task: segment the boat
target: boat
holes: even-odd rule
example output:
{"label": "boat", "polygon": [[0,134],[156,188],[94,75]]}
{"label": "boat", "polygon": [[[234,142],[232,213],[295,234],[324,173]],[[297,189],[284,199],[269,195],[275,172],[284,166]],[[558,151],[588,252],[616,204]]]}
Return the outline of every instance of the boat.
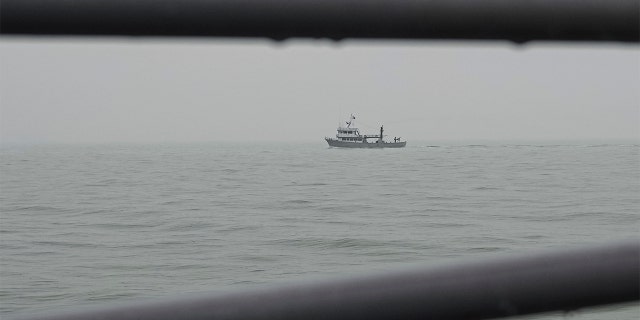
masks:
{"label": "boat", "polygon": [[[406,141],[401,141],[401,137],[394,137],[393,142],[388,142],[384,141],[384,131],[383,124],[380,128],[379,134],[369,135],[364,135],[360,133],[359,129],[355,127],[354,122],[355,118],[352,114],[348,122],[346,120],[346,127],[343,127],[340,123],[337,129],[337,133],[335,138],[325,137],[326,140],[330,147],[353,148],[401,148],[406,146]],[[371,141],[367,139],[376,139]]]}

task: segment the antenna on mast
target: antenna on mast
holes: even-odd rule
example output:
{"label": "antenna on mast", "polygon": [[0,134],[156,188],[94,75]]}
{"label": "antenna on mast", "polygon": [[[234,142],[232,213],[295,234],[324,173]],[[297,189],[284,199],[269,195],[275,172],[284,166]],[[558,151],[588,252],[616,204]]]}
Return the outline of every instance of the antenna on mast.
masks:
{"label": "antenna on mast", "polygon": [[356,118],[352,115],[354,114],[351,114],[350,117],[349,121],[345,122],[347,123],[347,128],[351,128],[350,127],[353,122],[353,120]]}

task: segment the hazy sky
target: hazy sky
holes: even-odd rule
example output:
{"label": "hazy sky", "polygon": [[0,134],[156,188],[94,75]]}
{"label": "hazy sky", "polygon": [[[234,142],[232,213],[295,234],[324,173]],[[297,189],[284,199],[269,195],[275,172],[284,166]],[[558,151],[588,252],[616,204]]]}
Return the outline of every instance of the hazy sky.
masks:
{"label": "hazy sky", "polygon": [[255,141],[272,140],[322,141],[323,137],[334,135],[337,124],[353,112],[359,127],[370,133],[383,123],[388,134],[412,141],[471,140],[640,140],[640,47],[605,44],[584,44],[576,45],[540,43],[519,47],[500,42],[348,41],[337,44],[327,41],[289,41],[279,45],[269,41],[178,40],[109,38],[103,39],[73,38],[1,38],[0,43],[0,138],[3,143],[30,142],[188,142],[231,140]]}

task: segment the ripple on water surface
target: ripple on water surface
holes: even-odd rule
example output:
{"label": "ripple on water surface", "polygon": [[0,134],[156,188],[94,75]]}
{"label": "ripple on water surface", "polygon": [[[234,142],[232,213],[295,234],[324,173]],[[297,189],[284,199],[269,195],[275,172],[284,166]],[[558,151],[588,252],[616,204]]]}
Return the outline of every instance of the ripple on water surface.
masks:
{"label": "ripple on water surface", "polygon": [[[87,146],[35,147],[3,150],[0,179],[2,183],[0,237],[0,309],[3,314],[192,292],[228,289],[301,277],[351,274],[463,257],[606,241],[638,235],[640,205],[639,145],[438,145],[418,143],[401,150],[340,150],[314,144],[282,145],[225,145]],[[624,310],[607,313],[622,319],[637,315],[637,308]],[[597,319],[598,313],[585,312],[576,317]]]}

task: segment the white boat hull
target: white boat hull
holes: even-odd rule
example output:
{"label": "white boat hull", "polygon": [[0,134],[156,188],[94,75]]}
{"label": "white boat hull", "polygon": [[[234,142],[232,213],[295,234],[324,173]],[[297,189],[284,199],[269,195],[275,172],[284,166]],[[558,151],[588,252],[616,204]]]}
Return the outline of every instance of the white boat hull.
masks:
{"label": "white boat hull", "polygon": [[400,142],[379,142],[367,143],[356,141],[340,141],[335,139],[325,138],[330,147],[353,148],[401,148],[406,146],[406,141]]}

